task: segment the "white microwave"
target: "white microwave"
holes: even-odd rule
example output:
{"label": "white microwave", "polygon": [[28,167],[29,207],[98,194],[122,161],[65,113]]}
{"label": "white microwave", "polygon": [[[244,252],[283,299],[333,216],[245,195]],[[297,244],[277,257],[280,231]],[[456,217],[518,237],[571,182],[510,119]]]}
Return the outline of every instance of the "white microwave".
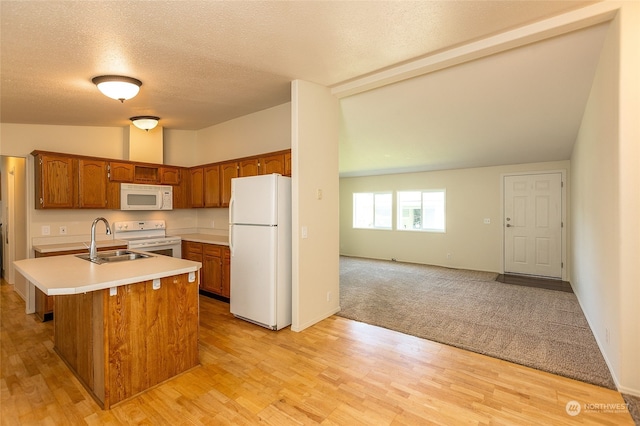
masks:
{"label": "white microwave", "polygon": [[120,210],[172,210],[173,202],[173,190],[172,186],[156,185],[130,184],[122,183],[120,193]]}

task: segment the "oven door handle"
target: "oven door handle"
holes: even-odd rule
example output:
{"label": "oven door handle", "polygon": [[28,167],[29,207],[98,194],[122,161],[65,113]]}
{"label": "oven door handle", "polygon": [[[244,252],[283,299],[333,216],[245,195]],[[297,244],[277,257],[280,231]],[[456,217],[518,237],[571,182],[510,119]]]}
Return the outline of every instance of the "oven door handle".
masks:
{"label": "oven door handle", "polygon": [[135,244],[129,247],[132,249],[141,249],[151,247],[165,246],[169,247],[178,243],[173,241],[169,242],[165,241],[157,241],[155,242],[136,244]]}

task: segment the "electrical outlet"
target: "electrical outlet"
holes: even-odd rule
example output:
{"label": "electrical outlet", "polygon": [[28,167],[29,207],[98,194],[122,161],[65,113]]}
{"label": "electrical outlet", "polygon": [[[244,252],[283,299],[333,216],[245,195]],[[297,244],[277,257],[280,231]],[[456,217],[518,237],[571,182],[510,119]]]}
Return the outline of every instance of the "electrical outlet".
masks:
{"label": "electrical outlet", "polygon": [[67,233],[67,227],[65,226],[60,226],[59,229],[59,235],[66,235]]}
{"label": "electrical outlet", "polygon": [[332,295],[330,291],[328,292],[327,293],[327,301],[328,303],[331,299],[331,295]]}
{"label": "electrical outlet", "polygon": [[452,254],[451,253],[447,253],[446,257],[448,258],[446,259],[451,259],[452,258]]}
{"label": "electrical outlet", "polygon": [[213,220],[211,220],[211,228],[215,228],[215,221]]}
{"label": "electrical outlet", "polygon": [[484,224],[490,224],[491,222],[490,218],[484,218]]}
{"label": "electrical outlet", "polygon": [[48,225],[43,225],[41,228],[41,234],[44,235],[50,235],[50,226]]}

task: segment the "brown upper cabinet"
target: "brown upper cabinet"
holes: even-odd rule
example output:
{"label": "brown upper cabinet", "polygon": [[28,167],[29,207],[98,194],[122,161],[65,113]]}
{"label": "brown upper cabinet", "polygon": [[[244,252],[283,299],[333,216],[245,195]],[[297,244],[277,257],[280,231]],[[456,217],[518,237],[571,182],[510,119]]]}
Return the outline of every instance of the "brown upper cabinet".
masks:
{"label": "brown upper cabinet", "polygon": [[204,207],[204,171],[203,167],[197,167],[189,170],[189,179],[190,183],[189,188],[189,207],[195,208]]}
{"label": "brown upper cabinet", "polygon": [[34,153],[35,161],[35,206],[37,209],[48,208],[75,208],[77,205],[77,159],[61,155],[46,153]]}
{"label": "brown upper cabinet", "polygon": [[113,182],[117,182],[132,183],[134,178],[134,168],[132,163],[117,162],[111,161],[109,163],[109,180]]}
{"label": "brown upper cabinet", "polygon": [[220,166],[215,164],[201,167],[194,167],[189,170],[190,176],[189,206],[193,208],[206,207],[220,207]]}
{"label": "brown upper cabinet", "polygon": [[210,165],[205,167],[204,168],[204,207],[220,207],[220,165]]}
{"label": "brown upper cabinet", "polygon": [[108,208],[108,202],[107,187],[108,183],[107,174],[108,166],[107,161],[87,159],[78,159],[78,191],[79,197],[78,208]]}
{"label": "brown upper cabinet", "polygon": [[291,157],[291,151],[289,151],[284,154],[284,163],[285,161],[284,171],[283,175],[288,176],[292,176]]}
{"label": "brown upper cabinet", "polygon": [[160,184],[159,168],[158,166],[154,166],[134,164],[134,183],[147,184]]}
{"label": "brown upper cabinet", "polygon": [[41,151],[32,151],[35,160],[36,208],[58,208],[62,209],[83,208],[97,208],[120,209],[120,183],[160,184],[173,186],[174,200],[174,208],[211,207],[228,207],[231,195],[231,178],[277,173],[291,177],[291,151],[287,150],[189,168],[132,162]]}
{"label": "brown upper cabinet", "polygon": [[179,167],[161,166],[160,169],[160,183],[164,185],[179,185],[181,181],[181,170]]}
{"label": "brown upper cabinet", "polygon": [[241,160],[237,162],[238,166],[238,177],[242,177],[255,176],[259,174],[259,158],[250,158],[248,159]]}
{"label": "brown upper cabinet", "polygon": [[223,207],[228,207],[230,202],[231,194],[231,179],[238,177],[238,165],[236,161],[232,162],[222,163],[220,166],[220,177],[221,181],[220,186],[220,205]]}
{"label": "brown upper cabinet", "polygon": [[260,157],[259,161],[260,167],[260,174],[263,175],[267,174],[278,173],[284,175],[285,173],[285,153],[279,153],[277,154],[268,155]]}

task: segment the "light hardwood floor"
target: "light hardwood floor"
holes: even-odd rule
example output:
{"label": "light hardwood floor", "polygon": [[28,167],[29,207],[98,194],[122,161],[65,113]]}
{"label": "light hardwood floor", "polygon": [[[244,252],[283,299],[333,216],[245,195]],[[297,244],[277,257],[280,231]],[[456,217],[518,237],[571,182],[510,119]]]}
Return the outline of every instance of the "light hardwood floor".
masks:
{"label": "light hardwood floor", "polygon": [[[101,410],[53,350],[51,322],[40,324],[33,315],[25,315],[23,300],[3,281],[1,292],[1,424],[93,425],[110,424],[194,425],[203,424],[316,424],[335,425],[478,424],[551,425],[574,424],[633,425],[628,412],[611,413],[598,404],[625,404],[617,392],[376,327],[333,316],[298,334],[287,329],[275,332],[235,319],[230,315],[227,304],[200,296],[200,359],[201,365],[107,411]],[[575,417],[567,415],[566,404],[573,400],[589,406]]]}

